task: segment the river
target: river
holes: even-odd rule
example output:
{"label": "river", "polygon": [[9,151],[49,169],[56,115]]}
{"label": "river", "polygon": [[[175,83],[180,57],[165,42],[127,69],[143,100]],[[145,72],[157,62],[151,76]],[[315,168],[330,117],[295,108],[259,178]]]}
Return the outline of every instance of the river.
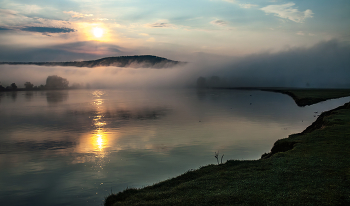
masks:
{"label": "river", "polygon": [[290,97],[282,94],[262,91],[174,89],[135,90],[92,90],[0,92],[0,201],[2,205],[34,205],[38,206],[57,205],[102,205],[104,198],[112,192],[116,193],[130,187],[143,187],[181,174],[191,169],[196,169],[204,165],[217,163],[215,152],[219,153],[219,162],[231,159],[244,160],[257,160],[264,152],[269,152],[276,140],[287,137],[291,134],[300,132],[313,122],[322,111],[326,111],[350,101],[350,97],[332,100],[305,107],[298,107]]}

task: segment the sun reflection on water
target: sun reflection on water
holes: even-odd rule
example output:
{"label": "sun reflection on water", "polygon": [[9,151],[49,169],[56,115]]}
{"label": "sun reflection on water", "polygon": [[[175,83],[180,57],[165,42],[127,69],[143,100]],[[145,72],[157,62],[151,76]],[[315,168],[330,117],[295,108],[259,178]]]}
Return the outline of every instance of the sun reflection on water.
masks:
{"label": "sun reflection on water", "polygon": [[101,129],[102,130],[97,130],[92,134],[91,139],[91,143],[93,147],[93,150],[94,152],[103,153],[103,150],[107,147],[108,139],[106,132],[105,132]]}
{"label": "sun reflection on water", "polygon": [[101,153],[107,146],[107,135],[104,127],[107,125],[103,118],[102,113],[103,115],[103,104],[104,102],[102,98],[105,94],[105,92],[100,90],[95,90],[92,94],[94,98],[93,103],[93,104],[96,108],[96,114],[93,118],[93,124],[96,128],[93,132],[91,138],[91,142],[93,146],[93,148],[95,152],[99,151]]}
{"label": "sun reflection on water", "polygon": [[103,171],[104,166],[108,160],[109,149],[108,148],[113,134],[106,128],[107,124],[104,115],[106,109],[104,103],[105,99],[104,98],[105,92],[100,90],[96,90],[91,93],[92,100],[90,104],[92,111],[90,116],[92,129],[89,132],[85,133],[81,136],[79,144],[76,149],[77,153],[81,154],[73,163],[85,163],[87,162],[94,163],[92,168],[98,172]]}

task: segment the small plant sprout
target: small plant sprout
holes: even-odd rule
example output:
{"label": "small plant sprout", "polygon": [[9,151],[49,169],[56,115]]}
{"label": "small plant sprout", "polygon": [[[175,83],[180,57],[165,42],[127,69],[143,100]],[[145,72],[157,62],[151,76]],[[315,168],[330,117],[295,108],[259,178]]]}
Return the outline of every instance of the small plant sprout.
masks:
{"label": "small plant sprout", "polygon": [[215,152],[215,157],[217,160],[218,165],[221,164],[222,164],[222,159],[223,161],[224,153],[221,157],[221,163],[219,163],[219,152]]}

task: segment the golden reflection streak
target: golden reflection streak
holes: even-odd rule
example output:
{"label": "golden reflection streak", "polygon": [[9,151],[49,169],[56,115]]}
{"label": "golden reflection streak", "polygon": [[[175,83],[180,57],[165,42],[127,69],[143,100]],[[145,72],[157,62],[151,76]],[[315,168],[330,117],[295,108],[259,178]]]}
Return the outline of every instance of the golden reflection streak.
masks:
{"label": "golden reflection streak", "polygon": [[[103,95],[105,94],[102,90],[97,90],[91,93],[93,97],[91,103],[92,107],[95,108],[95,115],[91,116],[94,129],[91,131],[81,136],[79,144],[76,148],[76,152],[86,154],[86,155],[80,157],[75,160],[74,163],[95,162],[99,169],[103,169],[103,162],[105,157],[107,157],[108,153],[107,149],[112,140],[112,134],[105,129],[105,126],[108,124],[104,121],[104,117],[103,115],[105,110],[104,103]],[[93,156],[90,155],[93,154]]]}
{"label": "golden reflection streak", "polygon": [[91,143],[93,147],[93,151],[101,153],[107,146],[108,140],[107,134],[101,129],[102,130],[96,130],[97,133],[93,133],[91,137]]}
{"label": "golden reflection streak", "polygon": [[102,118],[103,110],[100,106],[102,106],[104,102],[102,98],[100,97],[104,95],[104,91],[97,90],[92,93],[95,99],[93,102],[96,107],[97,111],[97,115],[93,118],[94,124],[97,128],[93,133],[91,137],[91,143],[93,146],[93,150],[95,151],[99,151],[100,153],[104,150],[103,149],[107,147],[108,138],[106,133],[103,128],[106,124],[103,120]]}

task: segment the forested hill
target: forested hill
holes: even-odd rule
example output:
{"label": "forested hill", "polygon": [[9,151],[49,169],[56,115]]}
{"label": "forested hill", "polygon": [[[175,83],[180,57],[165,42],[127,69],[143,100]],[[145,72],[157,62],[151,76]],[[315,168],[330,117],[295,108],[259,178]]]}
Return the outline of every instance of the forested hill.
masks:
{"label": "forested hill", "polygon": [[89,68],[105,66],[126,67],[131,67],[154,68],[169,68],[178,65],[182,65],[186,62],[175,61],[171,60],[161,57],[150,55],[137,55],[133,56],[108,57],[96,60],[84,61],[60,62],[0,62],[0,64],[17,65],[27,65],[50,66],[66,66],[87,67],[91,67]]}

